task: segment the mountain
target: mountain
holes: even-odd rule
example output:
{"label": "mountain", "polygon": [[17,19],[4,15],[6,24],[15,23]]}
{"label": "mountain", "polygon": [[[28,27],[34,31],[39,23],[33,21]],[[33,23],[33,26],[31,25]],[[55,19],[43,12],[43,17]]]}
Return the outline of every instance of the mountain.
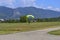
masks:
{"label": "mountain", "polygon": [[7,7],[1,6],[0,7],[0,19],[4,18],[2,19],[9,18],[13,15],[13,9]]}
{"label": "mountain", "polygon": [[60,12],[51,10],[44,9],[33,7],[21,7],[13,9],[11,8],[0,6],[0,19],[5,18],[3,19],[8,18],[18,18],[23,15],[27,15],[31,14],[35,16],[37,18],[49,18],[60,17]]}
{"label": "mountain", "polygon": [[32,7],[25,7],[23,8],[19,7],[21,8],[16,8],[16,10],[20,12],[21,13],[23,13],[20,15],[24,15],[31,14],[33,15],[37,18],[48,18],[55,17],[59,17],[60,16],[60,12],[51,10],[44,9]]}

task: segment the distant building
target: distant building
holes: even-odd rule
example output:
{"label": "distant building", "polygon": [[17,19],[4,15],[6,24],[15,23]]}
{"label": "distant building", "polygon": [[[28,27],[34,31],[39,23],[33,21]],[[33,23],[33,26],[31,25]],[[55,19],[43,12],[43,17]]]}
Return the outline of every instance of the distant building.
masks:
{"label": "distant building", "polygon": [[4,19],[0,19],[0,23],[2,21],[6,21]]}

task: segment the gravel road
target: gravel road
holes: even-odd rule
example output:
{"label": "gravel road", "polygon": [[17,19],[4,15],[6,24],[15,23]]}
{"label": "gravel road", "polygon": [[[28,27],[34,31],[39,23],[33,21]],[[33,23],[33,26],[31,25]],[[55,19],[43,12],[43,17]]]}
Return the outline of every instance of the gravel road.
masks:
{"label": "gravel road", "polygon": [[12,34],[4,35],[0,35],[0,40],[60,40],[60,36],[51,35],[46,32],[50,31],[60,29],[60,27],[56,28],[50,28],[42,30],[32,31],[27,32],[23,32]]}

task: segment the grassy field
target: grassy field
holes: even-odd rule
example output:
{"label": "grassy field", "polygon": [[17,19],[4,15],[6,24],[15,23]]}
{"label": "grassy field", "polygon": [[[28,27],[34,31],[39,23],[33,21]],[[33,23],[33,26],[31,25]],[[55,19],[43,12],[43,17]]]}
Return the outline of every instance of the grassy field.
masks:
{"label": "grassy field", "polygon": [[56,30],[54,31],[48,32],[49,34],[56,35],[60,35],[60,30]]}
{"label": "grassy field", "polygon": [[56,27],[60,26],[60,22],[41,22],[39,23],[29,23],[31,24],[25,23],[0,23],[0,34],[6,34],[19,32],[23,32],[27,31],[38,30],[47,28]]}

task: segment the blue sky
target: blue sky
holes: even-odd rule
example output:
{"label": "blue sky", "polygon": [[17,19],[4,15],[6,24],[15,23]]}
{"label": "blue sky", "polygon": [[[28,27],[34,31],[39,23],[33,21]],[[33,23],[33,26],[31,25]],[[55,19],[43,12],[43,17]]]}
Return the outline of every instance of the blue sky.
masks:
{"label": "blue sky", "polygon": [[49,9],[57,11],[60,11],[60,0],[0,0],[0,6],[6,6],[12,8],[20,7],[24,7],[33,6],[38,8]]}

